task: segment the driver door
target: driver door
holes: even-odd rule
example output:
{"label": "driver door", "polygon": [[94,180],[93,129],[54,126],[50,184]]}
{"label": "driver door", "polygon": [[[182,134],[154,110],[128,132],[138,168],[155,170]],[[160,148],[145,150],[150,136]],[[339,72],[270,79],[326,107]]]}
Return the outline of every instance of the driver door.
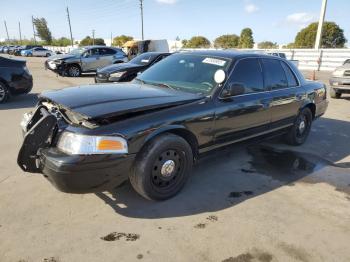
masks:
{"label": "driver door", "polygon": [[270,92],[266,89],[264,85],[262,67],[258,58],[245,58],[238,61],[235,66],[225,85],[224,89],[230,86],[240,86],[244,88],[243,93],[238,95],[230,95],[226,97],[219,96],[216,101],[215,126],[215,143],[219,145],[223,145],[256,136],[267,131],[270,120],[270,109],[271,97]]}

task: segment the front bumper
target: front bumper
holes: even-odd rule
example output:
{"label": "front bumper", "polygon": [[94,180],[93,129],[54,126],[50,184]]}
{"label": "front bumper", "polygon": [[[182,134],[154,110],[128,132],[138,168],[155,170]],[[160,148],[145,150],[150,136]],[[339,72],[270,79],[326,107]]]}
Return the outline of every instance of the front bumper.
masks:
{"label": "front bumper", "polygon": [[21,148],[19,152],[17,161],[22,170],[26,172],[37,173],[43,174],[51,183],[55,187],[62,192],[73,193],[91,193],[104,191],[116,187],[127,179],[135,158],[135,154],[128,154],[120,155],[114,154],[92,155],[68,155],[58,150],[54,145],[55,135],[60,125],[54,116],[47,112],[45,108],[41,106],[29,117],[23,122],[24,132],[24,140]]}
{"label": "front bumper", "polygon": [[40,160],[40,169],[43,174],[51,183],[54,187],[63,192],[70,193],[88,193],[99,192],[114,188],[123,182],[128,179],[129,172],[134,161],[135,155],[88,155],[84,156],[74,155],[67,155],[54,148],[49,148],[41,151]]}
{"label": "front bumper", "polygon": [[344,78],[346,77],[334,77],[330,78],[329,82],[332,88],[336,91],[344,93],[350,93],[350,77]]}

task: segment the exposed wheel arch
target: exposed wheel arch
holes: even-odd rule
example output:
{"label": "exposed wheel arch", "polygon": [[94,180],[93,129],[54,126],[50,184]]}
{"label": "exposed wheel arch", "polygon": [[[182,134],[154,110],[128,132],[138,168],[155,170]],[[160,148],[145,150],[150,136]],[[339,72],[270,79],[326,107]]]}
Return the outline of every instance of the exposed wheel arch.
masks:
{"label": "exposed wheel arch", "polygon": [[312,119],[315,119],[316,111],[316,105],[313,103],[308,103],[310,104],[306,104],[300,111],[305,108],[309,108],[312,114]]}

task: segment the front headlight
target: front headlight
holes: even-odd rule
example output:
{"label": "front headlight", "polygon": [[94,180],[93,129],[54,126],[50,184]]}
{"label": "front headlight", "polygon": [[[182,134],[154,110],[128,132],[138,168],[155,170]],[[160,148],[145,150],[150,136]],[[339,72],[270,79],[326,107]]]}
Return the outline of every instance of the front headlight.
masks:
{"label": "front headlight", "polygon": [[65,153],[75,155],[81,155],[104,154],[123,154],[128,153],[128,149],[127,142],[124,138],[120,137],[112,136],[90,136],[84,135],[68,132],[63,132],[58,142],[57,147],[60,150]]}
{"label": "front headlight", "polygon": [[110,77],[114,78],[118,78],[122,76],[122,75],[126,73],[126,71],[122,71],[122,72],[111,73],[110,76]]}
{"label": "front headlight", "polygon": [[342,69],[337,69],[339,70],[336,70],[331,74],[335,77],[343,77],[344,74],[344,70]]}
{"label": "front headlight", "polygon": [[58,64],[58,65],[63,63],[63,60],[53,60],[53,63]]}

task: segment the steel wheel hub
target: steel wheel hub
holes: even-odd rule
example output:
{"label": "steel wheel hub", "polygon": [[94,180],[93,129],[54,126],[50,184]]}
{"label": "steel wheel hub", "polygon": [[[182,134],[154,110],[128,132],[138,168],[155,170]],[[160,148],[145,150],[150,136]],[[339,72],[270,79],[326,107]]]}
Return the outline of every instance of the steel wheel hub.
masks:
{"label": "steel wheel hub", "polygon": [[306,127],[306,124],[304,120],[302,120],[299,124],[299,128],[298,126],[300,134],[302,134],[304,131]]}
{"label": "steel wheel hub", "polygon": [[70,70],[70,74],[74,76],[76,76],[80,73],[79,72],[78,68],[74,67],[71,67]]}
{"label": "steel wheel hub", "polygon": [[171,176],[175,169],[175,162],[172,160],[169,160],[165,161],[161,168],[161,175],[165,177],[167,177]]}

